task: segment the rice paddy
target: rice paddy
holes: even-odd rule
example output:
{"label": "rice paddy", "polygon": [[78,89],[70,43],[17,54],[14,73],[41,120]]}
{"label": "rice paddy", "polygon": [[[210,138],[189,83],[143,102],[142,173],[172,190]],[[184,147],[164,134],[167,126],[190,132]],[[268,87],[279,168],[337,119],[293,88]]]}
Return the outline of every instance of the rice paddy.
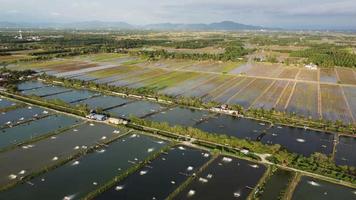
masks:
{"label": "rice paddy", "polygon": [[[175,59],[164,59],[156,61],[148,61],[135,57],[125,56],[121,54],[98,54],[76,57],[69,59],[58,59],[31,64],[41,69],[56,76],[111,85],[119,87],[125,87],[138,88],[143,87],[154,90],[161,94],[201,98],[204,101],[214,101],[224,104],[238,104],[246,108],[256,108],[273,109],[316,119],[322,118],[335,121],[337,117],[345,123],[355,123],[355,116],[346,116],[342,111],[348,103],[351,111],[354,114],[356,109],[353,101],[345,94],[347,98],[334,100],[323,103],[323,97],[331,95],[324,85],[336,88],[339,83],[341,87],[350,87],[353,91],[356,87],[356,79],[352,70],[345,68],[323,68],[314,70],[298,67],[284,66],[280,64],[224,62],[183,60]],[[36,90],[36,85],[23,87],[19,89],[28,94],[34,93],[42,95],[50,94],[44,89]],[[325,108],[325,104],[330,104],[335,107],[333,116],[330,115],[330,111]],[[55,88],[50,88],[55,92],[63,92]],[[20,67],[15,65],[11,68],[17,69]]]}

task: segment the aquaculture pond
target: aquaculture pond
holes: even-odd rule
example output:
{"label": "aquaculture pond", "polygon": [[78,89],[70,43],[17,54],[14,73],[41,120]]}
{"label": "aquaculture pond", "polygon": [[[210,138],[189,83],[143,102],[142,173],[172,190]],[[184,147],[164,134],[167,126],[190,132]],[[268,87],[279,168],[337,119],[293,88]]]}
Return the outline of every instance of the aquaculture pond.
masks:
{"label": "aquaculture pond", "polygon": [[145,199],[164,199],[171,193],[190,176],[194,173],[206,162],[210,159],[210,154],[200,150],[180,146],[171,149],[166,153],[164,153],[152,162],[124,180],[118,183],[107,191],[100,195],[94,199],[131,199],[129,200],[138,199],[136,200]]}
{"label": "aquaculture pond", "polygon": [[290,182],[293,177],[293,173],[290,171],[278,169],[269,177],[265,184],[265,187],[262,194],[259,198],[261,200],[269,200],[280,199],[283,197],[284,193],[287,189]]}
{"label": "aquaculture pond", "polygon": [[268,124],[263,123],[253,120],[242,118],[235,117],[227,115],[217,115],[201,122],[193,126],[202,130],[208,132],[229,135],[227,136],[232,136],[243,139],[253,140],[257,140],[258,136],[260,136],[263,132],[268,126]]}
{"label": "aquaculture pond", "polygon": [[297,153],[308,156],[315,152],[320,152],[326,154],[332,154],[334,135],[332,134],[305,129],[282,126],[273,126],[254,120],[244,118],[240,118],[226,115],[216,115],[193,126],[207,132],[222,134],[248,140],[260,141],[265,144],[273,145],[274,144],[279,144],[291,152]]}
{"label": "aquaculture pond", "polygon": [[356,189],[354,188],[350,188],[343,186],[324,181],[315,179],[310,177],[304,177],[306,176],[302,177],[295,190],[292,199],[295,200],[303,200],[307,199],[318,200],[333,200],[337,199],[344,200],[352,200],[356,199]]}
{"label": "aquaculture pond", "polygon": [[61,133],[44,140],[22,146],[13,150],[4,152],[0,154],[0,163],[4,163],[0,167],[0,186],[7,183],[13,182],[18,180],[23,176],[36,172],[45,167],[54,165],[75,154],[97,144],[121,135],[127,132],[128,130],[124,128],[116,128],[107,125],[94,123],[84,123],[86,124],[79,125]]}
{"label": "aquaculture pond", "polygon": [[9,100],[5,99],[0,96],[0,109],[1,109],[12,106],[16,105],[16,103]]}
{"label": "aquaculture pond", "polygon": [[27,141],[50,133],[55,131],[75,124],[80,122],[79,119],[63,115],[53,115],[44,118],[26,123],[10,128],[2,129],[0,133],[0,149],[3,148],[8,147],[12,145],[19,144]]}
{"label": "aquaculture pond", "polygon": [[197,175],[197,177],[174,199],[202,199],[206,200],[227,199],[246,199],[255,187],[266,170],[265,166],[256,164],[249,161],[228,157],[220,156],[210,164],[202,173]]}
{"label": "aquaculture pond", "polygon": [[22,94],[27,95],[34,95],[42,97],[48,96],[50,95],[62,93],[71,91],[72,90],[63,87],[51,85],[48,86],[35,89],[21,91]]}
{"label": "aquaculture pond", "polygon": [[337,165],[345,165],[352,166],[356,167],[356,158],[355,154],[356,150],[356,138],[352,137],[342,136],[339,137],[339,142],[336,147],[335,161]]}
{"label": "aquaculture pond", "polygon": [[274,126],[268,129],[266,134],[262,136],[261,142],[265,144],[279,144],[288,150],[288,151],[304,155],[305,156],[309,156],[315,152],[319,152],[327,155],[331,154],[333,149],[333,145],[334,135],[332,134],[316,131],[305,129],[297,128],[282,126]]}
{"label": "aquaculture pond", "polygon": [[100,96],[91,98],[81,101],[73,103],[73,104],[77,105],[82,104],[86,104],[91,109],[95,109],[93,110],[100,108],[104,110],[122,105],[133,100],[129,99],[114,96],[110,96],[102,95],[104,96]]}
{"label": "aquaculture pond", "polygon": [[158,122],[166,122],[170,124],[171,125],[192,126],[204,119],[214,114],[207,111],[204,111],[192,109],[181,107],[174,107],[176,108],[171,108],[153,115],[151,115],[144,119],[155,121]]}
{"label": "aquaculture pond", "polygon": [[100,94],[96,93],[86,90],[73,90],[73,91],[62,93],[54,95],[46,96],[45,99],[59,99],[65,102],[69,103],[76,102],[78,101],[87,99],[91,97],[99,95]]}
{"label": "aquaculture pond", "polygon": [[95,190],[116,176],[123,173],[129,168],[141,161],[167,144],[166,142],[155,139],[151,137],[135,134],[122,138],[112,143],[107,147],[86,155],[65,165],[48,172],[33,179],[28,182],[6,191],[0,193],[0,199],[14,200],[23,199],[31,200],[46,199],[80,199],[91,191]]}
{"label": "aquaculture pond", "polygon": [[40,81],[27,81],[22,83],[21,83],[17,85],[17,88],[19,91],[28,90],[44,87],[48,86],[48,84],[46,84]]}
{"label": "aquaculture pond", "polygon": [[49,114],[49,111],[47,111],[41,108],[37,107],[28,106],[26,107],[20,108],[13,110],[8,111],[6,112],[0,113],[0,127],[6,126],[10,126],[15,125],[19,123],[33,119],[35,119]]}
{"label": "aquaculture pond", "polygon": [[141,117],[145,116],[152,113],[157,112],[158,112],[166,107],[157,103],[155,103],[147,101],[136,101],[134,102],[130,103],[106,111],[116,117],[129,118],[130,116]]}

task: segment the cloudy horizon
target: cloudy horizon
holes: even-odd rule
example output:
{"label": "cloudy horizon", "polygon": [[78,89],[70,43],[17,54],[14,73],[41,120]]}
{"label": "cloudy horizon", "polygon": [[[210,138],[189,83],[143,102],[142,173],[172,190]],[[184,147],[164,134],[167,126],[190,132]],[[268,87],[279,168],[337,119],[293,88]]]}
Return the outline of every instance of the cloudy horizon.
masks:
{"label": "cloudy horizon", "polygon": [[356,29],[356,0],[342,0],[338,1],[332,0],[266,0],[262,2],[258,0],[249,0],[248,2],[241,0],[221,0],[217,2],[216,0],[182,0],[178,1],[158,0],[153,1],[147,0],[124,1],[120,0],[28,0],[0,0],[1,5],[0,10],[0,21],[15,22],[30,22],[34,23],[49,22],[58,22],[63,23],[87,21],[94,21],[125,22],[132,24],[139,25],[158,23],[207,23],[223,21],[234,21],[240,23],[267,27],[290,28],[341,28]]}

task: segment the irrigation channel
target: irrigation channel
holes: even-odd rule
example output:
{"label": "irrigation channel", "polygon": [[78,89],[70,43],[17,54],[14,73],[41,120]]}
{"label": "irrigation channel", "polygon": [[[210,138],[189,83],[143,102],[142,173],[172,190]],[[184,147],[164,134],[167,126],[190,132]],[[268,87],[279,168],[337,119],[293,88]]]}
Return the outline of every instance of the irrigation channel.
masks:
{"label": "irrigation channel", "polygon": [[[245,160],[227,155],[216,154],[204,148],[185,143],[177,144],[164,137],[130,129],[124,126],[113,126],[39,107],[0,96],[0,164],[0,199],[66,199],[163,199],[167,198],[172,199],[250,199],[258,193],[262,194],[261,199],[272,199],[279,196],[290,187],[294,172],[284,171],[280,169],[269,176],[269,164]],[[280,144],[292,152],[309,155],[315,152],[332,153],[334,138],[333,134],[283,126],[273,126],[257,121],[218,114],[209,111],[159,104],[155,102],[115,96],[109,96],[83,89],[79,90],[50,85],[35,81],[19,84],[22,95],[36,95],[46,99],[59,99],[73,105],[86,104],[92,109],[100,108],[114,116],[127,118],[131,115],[159,122],[166,122],[172,125],[190,126],[207,131],[261,142],[267,144]],[[294,190],[293,199],[304,199],[309,190],[313,190],[312,197],[319,200],[326,193],[328,199],[337,195],[345,199],[354,199],[356,195],[355,189],[308,177],[303,175]],[[355,139],[341,135],[335,160],[344,164],[355,163],[355,158],[351,157]],[[262,183],[264,181],[264,190],[260,190]]]}

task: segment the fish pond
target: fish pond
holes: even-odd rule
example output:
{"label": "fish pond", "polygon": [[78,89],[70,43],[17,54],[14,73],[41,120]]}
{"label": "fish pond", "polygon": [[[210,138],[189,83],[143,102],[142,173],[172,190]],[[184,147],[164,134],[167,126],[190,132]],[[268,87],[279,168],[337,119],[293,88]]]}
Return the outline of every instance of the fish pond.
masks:
{"label": "fish pond", "polygon": [[136,134],[132,134],[132,135],[121,138],[112,143],[108,147],[93,152],[53,170],[39,176],[25,183],[0,193],[0,199],[14,200],[23,199],[31,200],[46,199],[80,199],[92,191],[98,188],[110,180],[117,175],[124,173],[126,170],[139,162],[144,160],[148,156],[166,145],[167,143],[150,137]]}
{"label": "fish pond", "polygon": [[206,162],[210,159],[210,154],[206,152],[199,150],[181,146],[173,148],[166,153],[161,154],[158,158],[154,160],[148,165],[139,170],[135,173],[124,180],[118,183],[112,188],[100,195],[94,199],[128,199],[132,200],[137,199],[137,200],[144,199],[164,199],[171,193],[190,176],[194,173]]}
{"label": "fish pond", "polygon": [[241,160],[236,158],[219,156],[200,174],[192,181],[175,199],[199,199],[210,200],[221,199],[246,199],[251,193],[256,186],[266,170],[265,166],[253,163],[245,160]]}

